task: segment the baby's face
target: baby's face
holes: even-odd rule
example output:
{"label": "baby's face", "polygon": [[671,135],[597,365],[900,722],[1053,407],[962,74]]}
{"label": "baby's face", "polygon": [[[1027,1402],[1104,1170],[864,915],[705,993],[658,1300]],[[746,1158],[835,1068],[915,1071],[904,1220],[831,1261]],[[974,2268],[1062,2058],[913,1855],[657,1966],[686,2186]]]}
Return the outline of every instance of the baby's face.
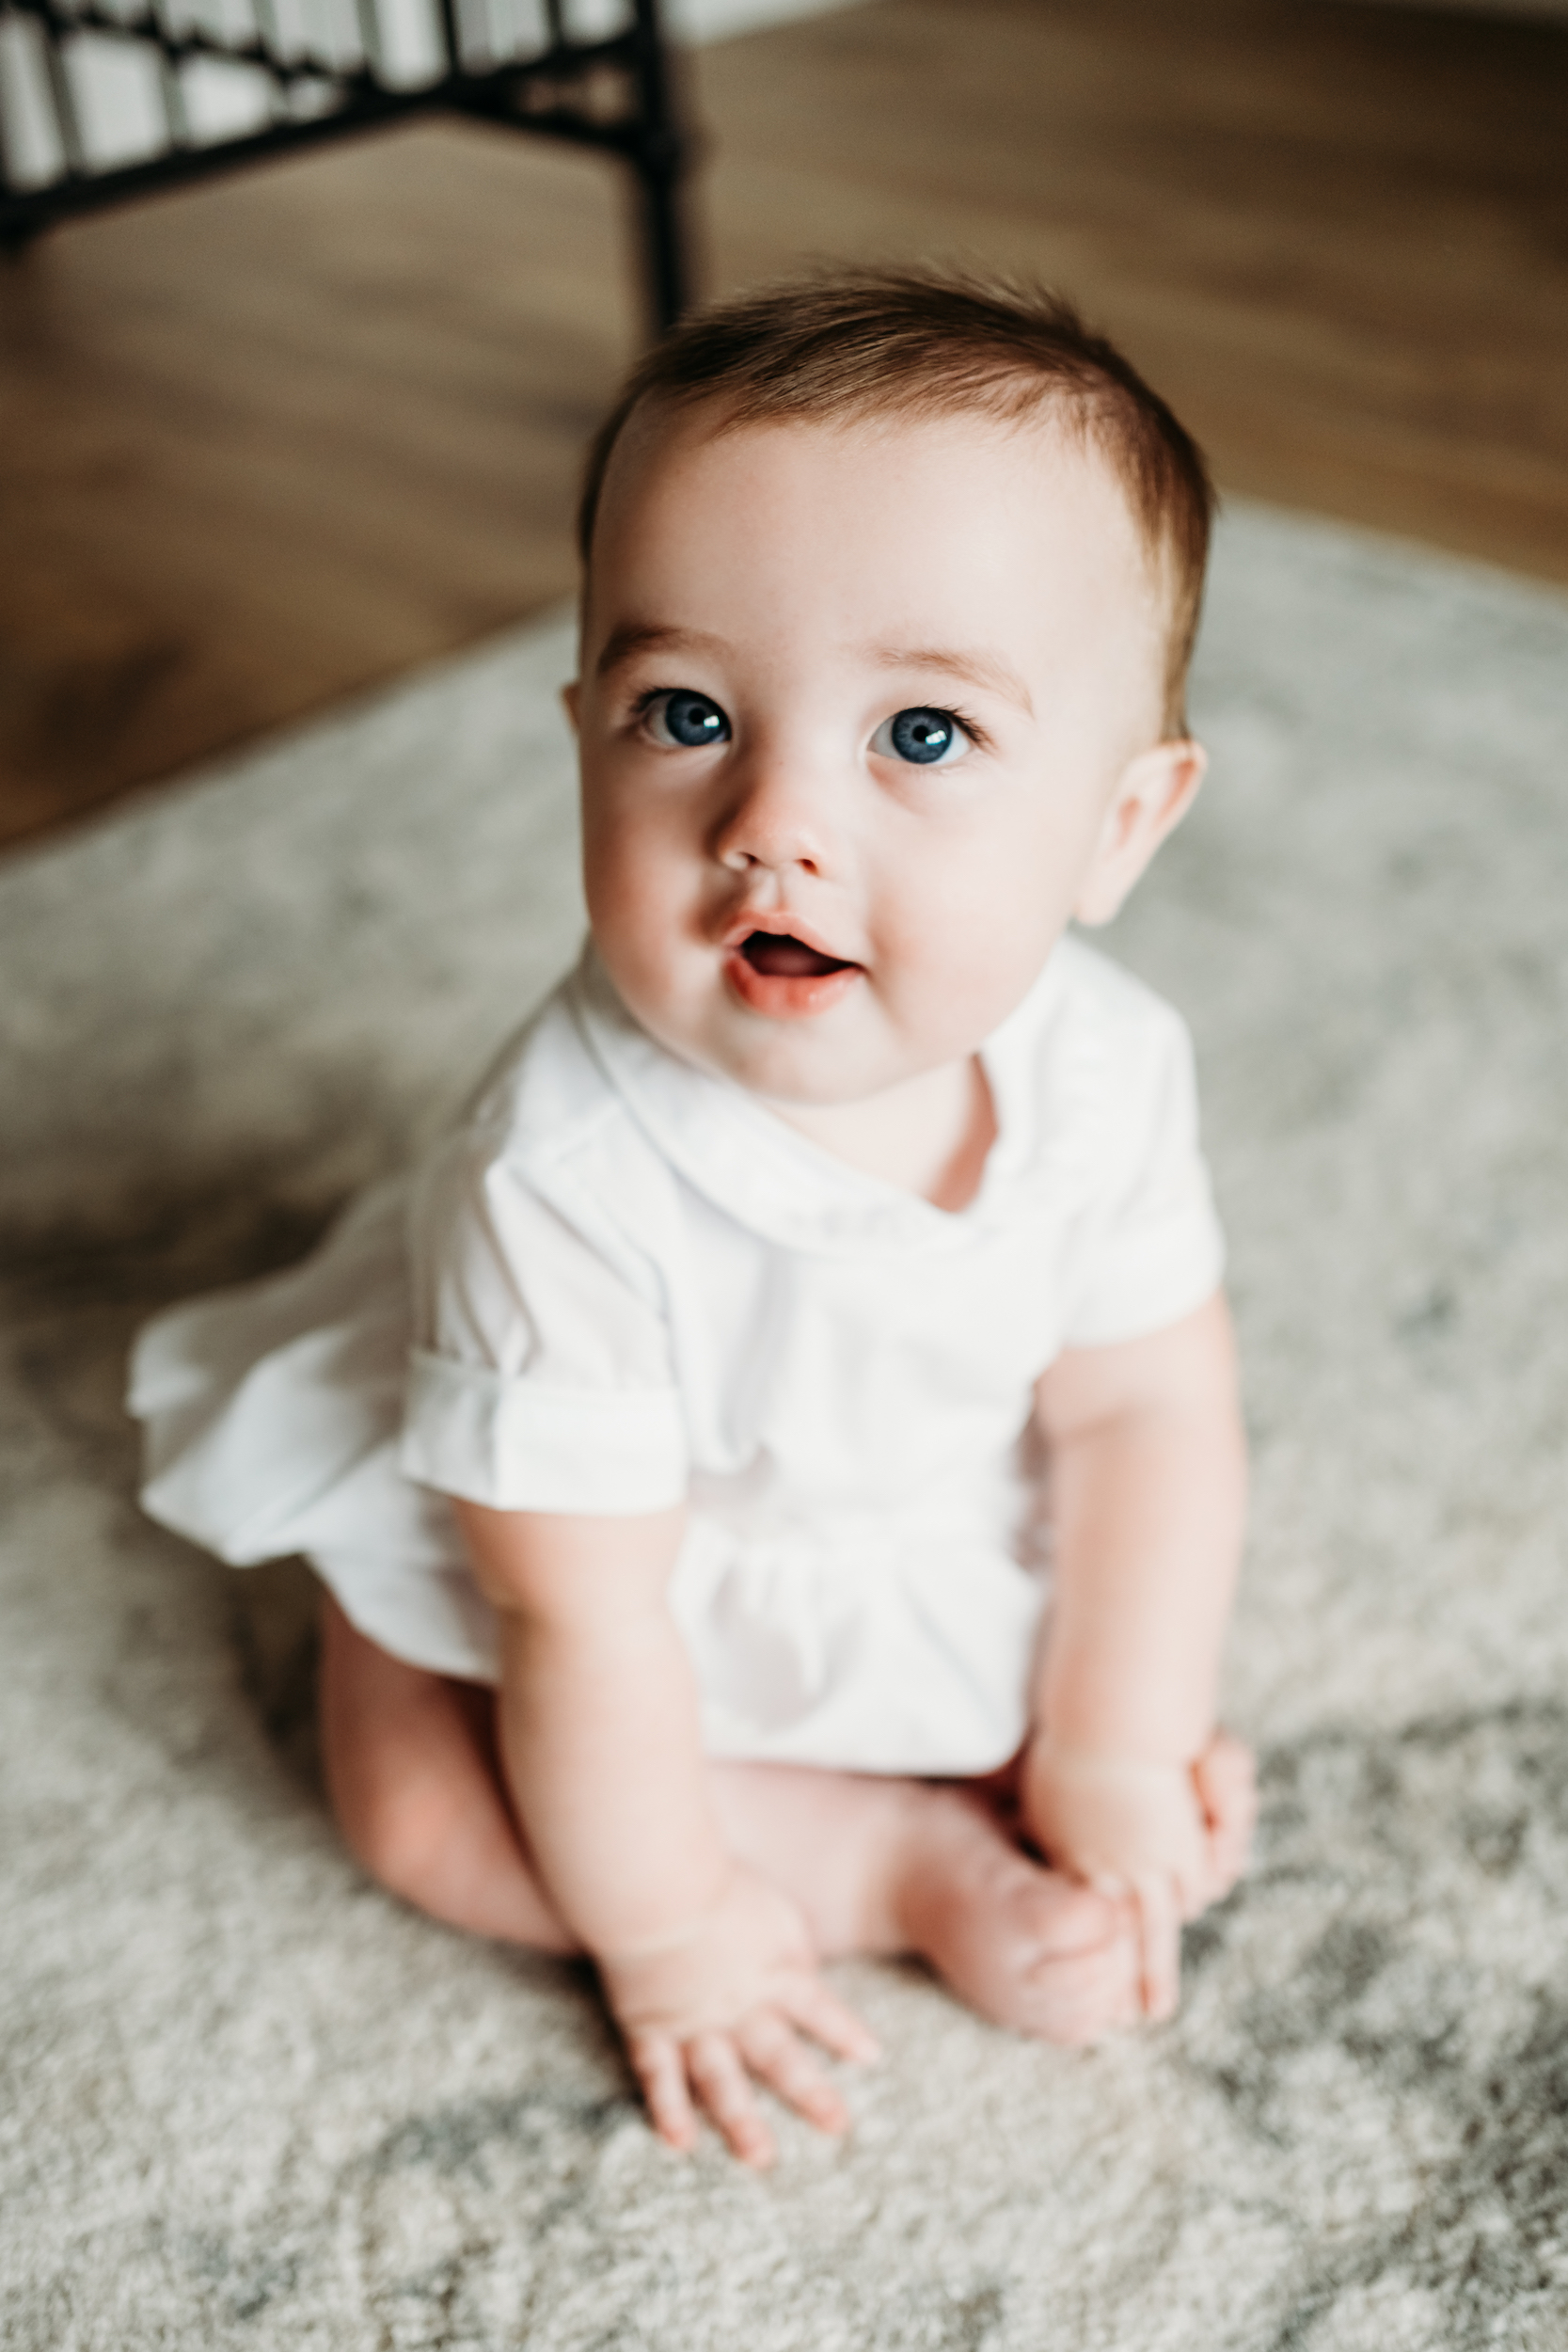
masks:
{"label": "baby's face", "polygon": [[1160,730],[1164,615],[1120,490],[1103,465],[1041,421],[1010,427],[974,418],[850,425],[773,424],[717,434],[702,409],[672,421],[635,417],[612,460],[595,538],[578,685],[567,694],[580,736],[587,898],[595,943],[625,1003],[677,1056],[783,1104],[859,1102],[970,1054],[1023,996],[1074,910],[1101,914],[1129,878],[1125,778],[1180,748],[1155,745]]}

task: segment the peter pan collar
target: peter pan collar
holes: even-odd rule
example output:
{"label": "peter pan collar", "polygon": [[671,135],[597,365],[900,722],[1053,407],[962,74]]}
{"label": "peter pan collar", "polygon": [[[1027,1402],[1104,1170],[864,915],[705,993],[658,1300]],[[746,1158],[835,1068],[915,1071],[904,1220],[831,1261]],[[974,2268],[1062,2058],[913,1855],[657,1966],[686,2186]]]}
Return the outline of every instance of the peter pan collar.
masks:
{"label": "peter pan collar", "polygon": [[626,1010],[590,940],[567,991],[571,1009],[590,1053],[640,1127],[688,1184],[744,1226],[777,1245],[816,1254],[881,1258],[958,1249],[1038,1214],[1048,1199],[1061,1208],[1079,1196],[1092,1155],[1090,1139],[1103,1098],[1102,1061],[1092,1025],[1071,1018],[1073,959],[1085,952],[1068,939],[1059,943],[1024,999],[979,1048],[999,1129],[976,1197],[963,1211],[946,1212],[882,1179],[855,1168],[776,1118],[736,1084],[687,1064],[650,1036]]}

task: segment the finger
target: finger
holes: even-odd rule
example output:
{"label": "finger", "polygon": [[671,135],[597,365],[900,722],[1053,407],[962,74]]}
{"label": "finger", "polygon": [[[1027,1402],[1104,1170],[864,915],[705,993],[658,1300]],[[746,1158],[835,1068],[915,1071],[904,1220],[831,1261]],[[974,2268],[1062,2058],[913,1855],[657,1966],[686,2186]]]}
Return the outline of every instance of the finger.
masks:
{"label": "finger", "polygon": [[1134,1938],[1137,1927],[1136,1908],[1124,1879],[1104,1871],[1085,1880],[1060,1878],[1057,1882],[1060,1906],[1053,1917],[1049,1947],[1052,1958],[1064,1958],[1074,1953],[1095,1954],[1117,1941]]}
{"label": "finger", "polygon": [[687,2153],[696,2144],[697,2133],[696,2120],[688,2090],[686,2066],[678,2044],[671,2035],[641,2031],[627,2038],[628,2058],[642,2092],[654,2129],[669,2145]]}
{"label": "finger", "polygon": [[1229,1892],[1246,1867],[1258,1811],[1254,1759],[1248,1750],[1227,1734],[1218,1734],[1194,1766],[1195,1786],[1209,1825],[1212,1894],[1216,1898]]}
{"label": "finger", "polygon": [[1209,1824],[1215,1831],[1240,1830],[1243,1835],[1249,1832],[1257,1811],[1256,1769],[1252,1752],[1228,1733],[1218,1732],[1193,1766],[1194,1781]]}
{"label": "finger", "polygon": [[743,2057],[752,2075],[767,2085],[782,2101],[820,2130],[836,2136],[849,2129],[849,2115],[842,2097],[782,2016],[775,2011],[762,2011],[745,2020],[736,2035]]}
{"label": "finger", "polygon": [[762,2169],[773,2163],[774,2141],[758,2107],[734,2037],[726,2033],[709,2032],[695,2037],[685,2049],[687,2073],[699,2103],[736,2158],[748,2165]]}
{"label": "finger", "polygon": [[1207,1838],[1207,1899],[1211,1902],[1218,1901],[1229,1894],[1244,1872],[1247,1864],[1250,1840],[1231,1828],[1212,1832]]}
{"label": "finger", "polygon": [[[1185,1863],[1168,1867],[1168,1874],[1159,1882],[1165,1886],[1177,1920],[1187,1923],[1198,1917],[1215,1898],[1209,1841],[1205,1836],[1200,1852]],[[1155,1881],[1155,1872],[1133,1872],[1129,1880],[1100,1874],[1091,1882],[1094,1891],[1109,1901],[1120,1900],[1130,1905],[1135,1932],[1139,1931],[1143,1886]]]}
{"label": "finger", "polygon": [[1180,1922],[1190,1923],[1199,1917],[1223,1890],[1217,1883],[1213,1841],[1208,1834],[1200,1831],[1196,1835],[1188,1857],[1172,1872],[1172,1886]]}
{"label": "finger", "polygon": [[835,2056],[853,2062],[871,2063],[880,2058],[880,2044],[860,2018],[815,1974],[804,1974],[783,1982],[774,1992],[775,2004],[787,2019]]}
{"label": "finger", "polygon": [[1180,1979],[1180,1916],[1175,1889],[1167,1878],[1152,1872],[1139,1881],[1136,1890],[1139,1923],[1141,1984],[1145,2015],[1160,2021],[1174,2014],[1178,2001]]}

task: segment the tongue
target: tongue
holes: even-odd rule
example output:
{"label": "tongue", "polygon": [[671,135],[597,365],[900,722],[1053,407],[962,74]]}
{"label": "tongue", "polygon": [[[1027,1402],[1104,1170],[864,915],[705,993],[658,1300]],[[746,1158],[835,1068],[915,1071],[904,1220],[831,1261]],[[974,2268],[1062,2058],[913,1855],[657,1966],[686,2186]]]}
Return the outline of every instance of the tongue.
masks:
{"label": "tongue", "polygon": [[847,967],[844,961],[821,954],[792,936],[755,932],[747,939],[742,951],[748,962],[763,976],[789,978],[825,976]]}

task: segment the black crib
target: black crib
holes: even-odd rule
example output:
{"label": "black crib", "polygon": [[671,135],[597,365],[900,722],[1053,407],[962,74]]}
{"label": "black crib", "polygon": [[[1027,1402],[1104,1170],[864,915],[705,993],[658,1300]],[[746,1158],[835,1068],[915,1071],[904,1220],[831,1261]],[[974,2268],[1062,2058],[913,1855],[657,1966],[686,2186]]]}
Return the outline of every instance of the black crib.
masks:
{"label": "black crib", "polygon": [[[686,154],[657,0],[430,0],[424,20],[401,0],[397,18],[417,27],[426,54],[413,61],[392,55],[390,0],[0,0],[10,135],[0,142],[0,241],[14,251],[63,217],[402,119],[454,112],[542,136],[605,151],[629,166],[639,197],[648,314],[656,329],[673,324],[690,297],[679,199]],[[135,160],[95,161],[80,104],[84,43],[96,46],[99,59],[129,59],[153,91],[150,137]],[[244,130],[213,132],[193,119],[187,75],[211,65],[243,69],[255,121]],[[21,153],[17,123],[27,129],[29,154]]]}

